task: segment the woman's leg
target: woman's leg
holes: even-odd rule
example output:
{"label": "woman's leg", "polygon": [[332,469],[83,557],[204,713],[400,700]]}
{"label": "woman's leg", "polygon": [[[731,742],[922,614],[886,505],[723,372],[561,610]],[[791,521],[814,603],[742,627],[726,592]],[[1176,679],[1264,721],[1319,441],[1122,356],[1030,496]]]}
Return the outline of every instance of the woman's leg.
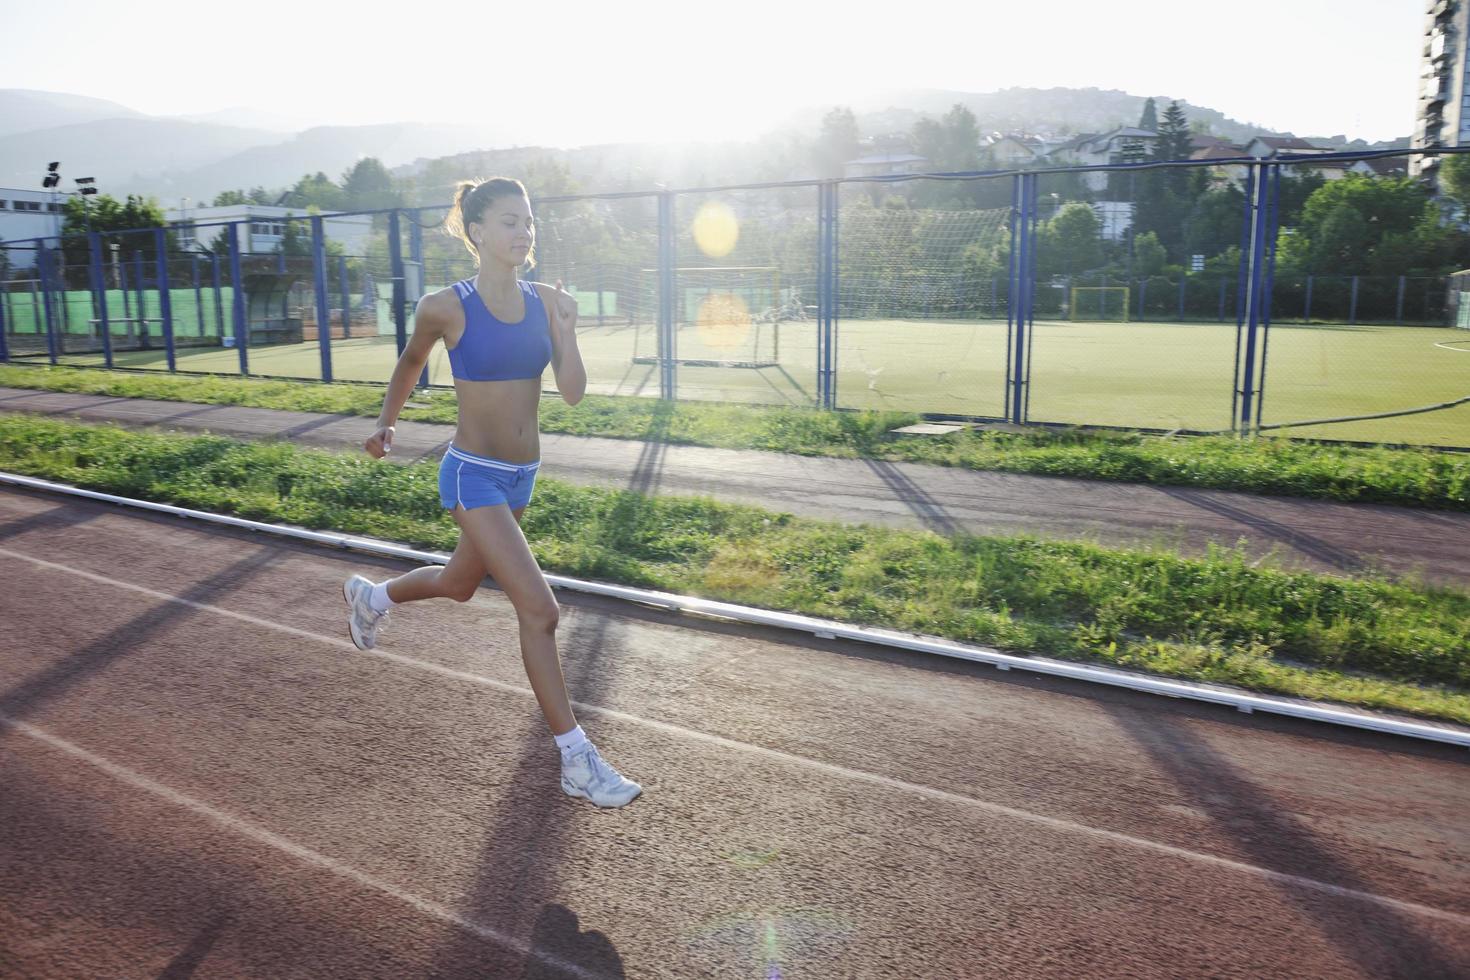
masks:
{"label": "woman's leg", "polygon": [[416,569],[390,580],[386,584],[388,597],[394,604],[442,597],[464,602],[472,597],[488,572],[488,568],[480,559],[478,550],[468,543],[462,534],[449,560],[444,566],[427,566]]}
{"label": "woman's leg", "polygon": [[522,533],[517,518],[505,504],[468,509],[456,508],[452,514],[461,527],[461,547],[467,541],[474,549],[478,558],[510,600],[518,617],[522,657],[527,675],[542,711],[555,736],[572,731],[577,725],[570,703],[556,647],[555,632],[559,617],[559,607]]}

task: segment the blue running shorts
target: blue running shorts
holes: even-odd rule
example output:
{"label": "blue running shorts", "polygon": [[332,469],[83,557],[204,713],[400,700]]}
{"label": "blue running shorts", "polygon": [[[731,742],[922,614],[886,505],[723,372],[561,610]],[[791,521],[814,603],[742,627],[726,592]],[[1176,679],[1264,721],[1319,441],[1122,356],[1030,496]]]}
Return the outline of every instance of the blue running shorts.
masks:
{"label": "blue running shorts", "polygon": [[442,460],[439,472],[439,489],[442,506],[452,511],[458,505],[467,510],[505,503],[512,511],[526,506],[530,500],[540,462],[517,464],[466,452],[450,444]]}

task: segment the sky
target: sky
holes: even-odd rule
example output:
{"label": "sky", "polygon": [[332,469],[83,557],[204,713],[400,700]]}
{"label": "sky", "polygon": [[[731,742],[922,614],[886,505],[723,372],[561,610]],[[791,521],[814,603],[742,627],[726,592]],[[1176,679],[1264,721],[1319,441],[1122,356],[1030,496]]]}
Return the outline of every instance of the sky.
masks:
{"label": "sky", "polygon": [[69,0],[63,5],[4,0],[0,22],[6,56],[0,62],[0,88],[40,89],[106,98],[152,115],[187,115],[246,106],[305,125],[476,119],[504,124],[511,143],[569,146],[620,140],[746,139],[772,128],[794,109],[861,102],[875,93],[919,87],[983,93],[1009,87],[1092,87],[1182,99],[1270,129],[1323,137],[1341,133],[1374,141],[1408,135],[1413,125],[1425,0],[1244,0],[1208,5],[1165,0],[1053,0],[1007,4],[921,0],[848,2],[836,17],[796,0],[749,0],[728,4],[683,0],[571,0],[520,7],[428,0],[383,7],[266,0],[231,5],[163,0]]}

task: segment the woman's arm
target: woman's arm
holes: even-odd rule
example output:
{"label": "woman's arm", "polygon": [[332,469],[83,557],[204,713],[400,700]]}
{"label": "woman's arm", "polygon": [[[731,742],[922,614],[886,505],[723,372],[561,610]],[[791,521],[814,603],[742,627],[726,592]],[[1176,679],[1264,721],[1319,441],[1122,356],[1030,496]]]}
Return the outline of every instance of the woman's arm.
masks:
{"label": "woman's arm", "polygon": [[443,337],[449,318],[442,292],[423,296],[416,307],[413,332],[394,368],[385,396],[383,406],[377,421],[378,427],[365,443],[364,449],[375,458],[381,458],[391,451],[391,443],[398,416],[420,377],[436,342]]}
{"label": "woman's arm", "polygon": [[562,282],[558,281],[554,288],[540,283],[535,284],[548,312],[550,334],[553,348],[552,366],[558,390],[564,400],[571,405],[577,404],[584,396],[587,382],[585,369],[576,340],[577,305],[575,299],[562,288]]}

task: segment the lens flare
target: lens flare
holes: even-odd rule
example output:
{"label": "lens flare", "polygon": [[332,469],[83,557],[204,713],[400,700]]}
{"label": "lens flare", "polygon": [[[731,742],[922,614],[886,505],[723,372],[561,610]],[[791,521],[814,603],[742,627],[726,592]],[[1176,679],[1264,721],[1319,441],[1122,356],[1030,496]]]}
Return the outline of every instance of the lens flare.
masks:
{"label": "lens flare", "polygon": [[728,205],[710,200],[702,204],[696,213],[692,223],[692,232],[696,245],[705,256],[712,258],[723,258],[733,251],[739,239],[739,222],[733,210]]}
{"label": "lens flare", "polygon": [[738,349],[750,339],[752,317],[745,303],[738,295],[727,292],[710,292],[700,299],[696,318],[697,334],[702,342],[715,350],[726,353]]}

